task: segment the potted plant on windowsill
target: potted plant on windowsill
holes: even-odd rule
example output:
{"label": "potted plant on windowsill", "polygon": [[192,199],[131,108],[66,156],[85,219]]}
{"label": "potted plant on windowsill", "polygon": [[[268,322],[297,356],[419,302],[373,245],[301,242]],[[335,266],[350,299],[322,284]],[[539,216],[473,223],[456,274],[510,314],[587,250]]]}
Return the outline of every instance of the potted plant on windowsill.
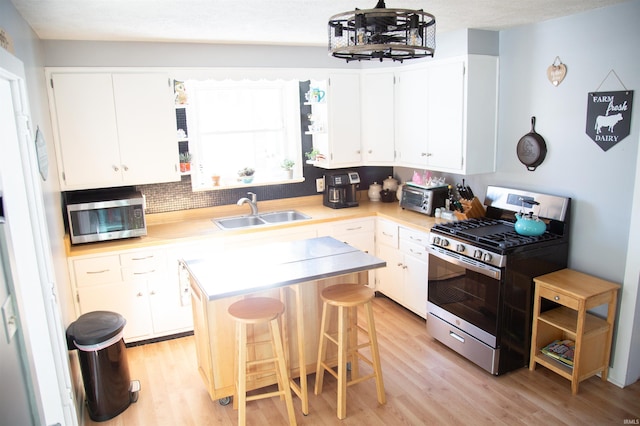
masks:
{"label": "potted plant on windowsill", "polygon": [[190,166],[191,164],[192,156],[188,151],[186,152],[180,153],[179,157],[180,165],[180,171],[184,173],[190,171],[191,167]]}
{"label": "potted plant on windowsill", "polygon": [[244,183],[250,183],[253,181],[255,170],[250,167],[246,167],[238,171],[238,180],[242,181]]}
{"label": "potted plant on windowsill", "polygon": [[296,163],[292,160],[287,158],[286,157],[281,164],[281,166],[285,171],[287,174],[288,179],[292,179],[293,177],[293,168],[295,164]]}

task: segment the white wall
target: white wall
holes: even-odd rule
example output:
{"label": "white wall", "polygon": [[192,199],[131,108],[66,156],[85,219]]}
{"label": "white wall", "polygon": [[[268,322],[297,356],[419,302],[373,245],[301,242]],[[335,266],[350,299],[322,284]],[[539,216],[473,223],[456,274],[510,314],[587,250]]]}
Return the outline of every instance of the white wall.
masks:
{"label": "white wall", "polygon": [[[633,323],[638,327],[638,320],[635,316],[638,287],[638,262],[627,258],[627,245],[631,244],[637,255],[638,231],[631,234],[635,241],[629,241],[631,218],[639,215],[637,203],[632,217],[633,196],[640,192],[636,179],[640,125],[640,58],[638,54],[640,0],[538,24],[500,32],[500,87],[497,173],[476,178],[475,187],[485,188],[487,184],[500,184],[571,196],[573,206],[569,267],[624,285],[619,312],[613,362],[610,380],[619,385],[634,383],[638,378],[640,359],[638,347],[631,347]],[[605,153],[585,134],[587,94],[593,91],[623,90],[621,83],[612,75],[603,82],[610,70],[614,70],[628,90],[636,90],[630,135]],[[530,172],[517,160],[516,147],[519,138],[529,131],[531,115],[537,117],[536,129],[546,140],[548,153],[544,163],[534,172]],[[566,79],[557,88],[548,82],[546,74],[547,67],[553,63],[557,55],[568,68]],[[627,378],[627,370],[635,372]]]}

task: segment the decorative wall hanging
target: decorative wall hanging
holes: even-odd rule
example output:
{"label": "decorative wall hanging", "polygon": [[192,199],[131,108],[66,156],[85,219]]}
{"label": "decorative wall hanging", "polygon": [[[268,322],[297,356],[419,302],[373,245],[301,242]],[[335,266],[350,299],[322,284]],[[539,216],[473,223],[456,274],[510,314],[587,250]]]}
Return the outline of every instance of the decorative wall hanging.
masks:
{"label": "decorative wall hanging", "polygon": [[625,90],[621,91],[597,92],[602,83],[595,92],[588,93],[588,99],[586,123],[586,133],[603,151],[607,151],[630,134],[630,124],[632,112],[633,91],[628,90],[620,80],[614,70],[611,70],[605,79],[612,73],[614,74]]}
{"label": "decorative wall hanging", "polygon": [[47,180],[48,172],[48,158],[46,144],[44,137],[39,127],[37,127],[36,134],[35,143],[37,159],[39,172],[44,182]]}
{"label": "decorative wall hanging", "polygon": [[557,87],[564,79],[566,75],[567,71],[567,67],[562,62],[557,55],[554,61],[547,69],[547,76],[549,80],[553,85]]}

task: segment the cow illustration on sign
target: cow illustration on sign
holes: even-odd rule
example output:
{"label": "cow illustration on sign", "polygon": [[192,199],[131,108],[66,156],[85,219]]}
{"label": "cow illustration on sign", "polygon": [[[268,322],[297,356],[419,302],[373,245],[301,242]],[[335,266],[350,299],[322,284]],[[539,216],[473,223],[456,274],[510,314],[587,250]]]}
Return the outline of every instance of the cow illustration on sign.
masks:
{"label": "cow illustration on sign", "polygon": [[593,92],[588,94],[587,120],[586,131],[587,134],[602,150],[607,151],[630,134],[630,119],[632,112],[633,91],[619,91],[617,92]]}
{"label": "cow illustration on sign", "polygon": [[611,116],[604,116],[600,115],[596,118],[596,122],[595,129],[597,134],[600,134],[602,127],[607,127],[609,132],[614,132],[614,127],[617,123],[623,119],[621,112],[616,114]]}

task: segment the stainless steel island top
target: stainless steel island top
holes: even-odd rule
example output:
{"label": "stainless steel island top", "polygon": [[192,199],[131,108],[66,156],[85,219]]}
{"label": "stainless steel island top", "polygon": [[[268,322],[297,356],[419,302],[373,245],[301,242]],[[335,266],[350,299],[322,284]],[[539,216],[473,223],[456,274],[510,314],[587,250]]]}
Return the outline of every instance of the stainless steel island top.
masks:
{"label": "stainless steel island top", "polygon": [[263,244],[246,248],[230,250],[213,250],[195,258],[182,260],[189,272],[209,300],[213,300],[256,292],[268,289],[374,269],[386,266],[386,262],[331,237],[321,237],[295,241]]}

